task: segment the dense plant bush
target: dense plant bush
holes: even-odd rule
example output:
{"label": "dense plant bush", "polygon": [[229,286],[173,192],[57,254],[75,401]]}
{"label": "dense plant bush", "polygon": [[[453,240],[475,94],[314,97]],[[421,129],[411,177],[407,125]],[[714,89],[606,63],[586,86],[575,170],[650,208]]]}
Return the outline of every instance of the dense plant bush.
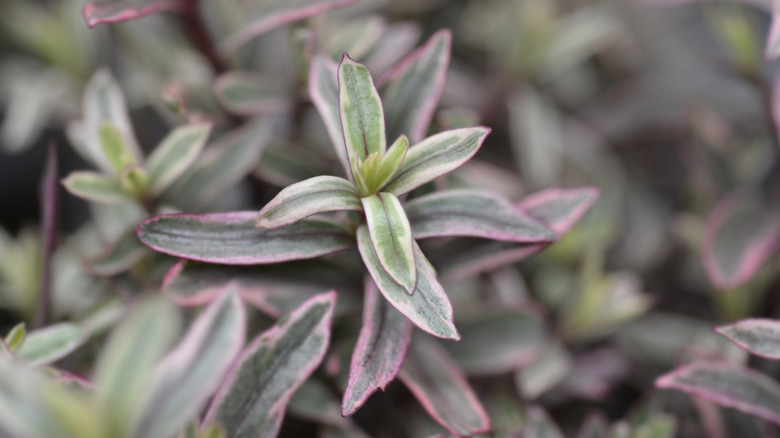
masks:
{"label": "dense plant bush", "polygon": [[[770,1],[417,0],[227,0],[5,1],[0,22],[0,174],[4,204],[0,247],[0,437],[409,437],[442,436],[527,437],[679,437],[777,436],[780,432],[780,327],[778,301],[780,127],[774,58],[779,54],[777,9]],[[24,209],[31,198],[40,199],[40,209]]]}

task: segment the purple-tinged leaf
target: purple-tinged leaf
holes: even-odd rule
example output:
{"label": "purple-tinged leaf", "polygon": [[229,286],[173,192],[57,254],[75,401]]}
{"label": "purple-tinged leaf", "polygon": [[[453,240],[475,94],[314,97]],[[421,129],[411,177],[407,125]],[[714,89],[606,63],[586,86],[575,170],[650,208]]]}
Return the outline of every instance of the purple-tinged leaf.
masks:
{"label": "purple-tinged leaf", "polygon": [[357,232],[358,248],[367,269],[384,297],[401,313],[421,329],[429,333],[442,338],[459,340],[460,336],[454,326],[452,308],[451,304],[444,290],[437,280],[435,272],[417,244],[413,242],[417,274],[417,283],[411,295],[385,271],[379,260],[371,240],[368,228],[364,225],[358,228]]}
{"label": "purple-tinged leaf", "polygon": [[361,198],[371,242],[383,269],[396,282],[400,285],[409,293],[414,291],[417,278],[413,240],[409,222],[398,198],[388,193],[379,193],[379,194]]}
{"label": "purple-tinged leaf", "polygon": [[258,336],[241,354],[232,367],[216,395],[203,423],[217,421],[226,429],[226,437],[276,437],[287,404],[295,392],[311,374],[323,359],[330,339],[330,327],[337,294],[332,291],[317,296],[309,300],[272,328]]}
{"label": "purple-tinged leaf", "polygon": [[270,0],[258,5],[253,5],[248,1],[244,1],[244,6],[247,10],[242,23],[238,25],[236,31],[220,44],[220,51],[224,54],[231,54],[254,38],[275,28],[294,22],[302,20],[334,8],[346,6],[358,0],[301,0],[292,2],[287,0]]}
{"label": "purple-tinged leaf", "polygon": [[356,412],[377,389],[385,390],[386,385],[394,379],[402,366],[410,343],[413,324],[380,296],[379,291],[373,280],[367,278],[365,288],[365,295],[363,315],[363,322],[357,344],[352,355],[349,379],[342,402],[342,415],[349,416]]}
{"label": "purple-tinged leaf", "polygon": [[755,355],[771,359],[780,360],[780,321],[767,319],[755,318],[741,320],[733,324],[716,327],[715,331],[724,336],[736,345]]}
{"label": "purple-tinged leaf", "polygon": [[599,189],[592,187],[584,187],[571,189],[549,189],[535,193],[526,197],[516,205],[528,214],[545,224],[560,237],[572,228],[577,221],[586,213],[599,196]]}
{"label": "purple-tinged leaf", "polygon": [[73,352],[87,340],[88,334],[80,327],[72,323],[66,322],[52,325],[30,332],[27,336],[24,343],[18,351],[16,356],[33,366],[51,364]]}
{"label": "purple-tinged leaf", "polygon": [[490,128],[478,127],[446,131],[427,138],[421,142],[411,146],[403,163],[389,183],[385,186],[384,191],[400,196],[424,184],[457,168],[467,161],[477,152],[485,138],[490,132]]}
{"label": "purple-tinged leaf", "polygon": [[57,155],[54,143],[49,143],[48,152],[43,178],[41,182],[41,201],[43,242],[40,289],[35,316],[35,327],[45,326],[48,322],[51,314],[52,276],[53,265],[52,261],[57,235],[57,219],[59,206],[57,172]]}
{"label": "purple-tinged leaf", "polygon": [[733,364],[714,362],[696,362],[677,369],[658,378],[655,383],[656,387],[664,389],[675,389],[686,393],[692,396],[700,397],[722,406],[730,407],[773,423],[780,424],[780,385],[769,377],[756,371]]}
{"label": "purple-tinged leaf", "polygon": [[[384,155],[386,148],[386,141],[385,120],[381,101],[369,71],[365,66],[351,59],[345,53],[338,68],[339,104],[341,126],[349,163],[363,163],[370,154]],[[353,172],[353,176],[357,181],[358,177]]]}
{"label": "purple-tinged leaf", "polygon": [[344,210],[362,211],[363,209],[358,191],[352,183],[342,178],[331,176],[318,176],[294,184],[285,188],[263,207],[255,225],[260,228],[273,229],[290,225],[315,214],[326,212]]}
{"label": "purple-tinged leaf", "polygon": [[445,85],[450,58],[452,36],[449,30],[442,30],[433,35],[424,46],[413,52],[380,78],[379,82],[387,121],[387,138],[396,138],[403,134],[407,135],[412,143],[418,143],[424,139]]}
{"label": "purple-tinged leaf", "polygon": [[86,268],[90,273],[99,276],[113,276],[130,268],[149,254],[148,248],[141,243],[135,233],[131,231],[126,233],[115,242],[109,245],[105,251],[87,263]]}
{"label": "purple-tinged leaf", "polygon": [[288,97],[289,94],[282,83],[271,78],[248,72],[232,71],[222,75],[214,82],[214,94],[224,107],[235,114],[250,116],[260,114],[286,112],[290,107],[292,103]]}
{"label": "purple-tinged leaf", "polygon": [[533,243],[538,242],[549,242],[555,240],[555,234],[535,219],[527,215],[507,201],[488,192],[473,190],[449,190],[435,193],[415,199],[407,204],[405,210],[411,224],[413,236],[417,239],[436,237],[459,236],[477,237],[496,240]]}
{"label": "purple-tinged leaf", "polygon": [[193,420],[206,402],[218,387],[225,372],[227,372],[244,343],[246,320],[245,312],[237,291],[227,288],[222,296],[199,315],[186,334],[173,351],[158,365],[151,383],[152,389],[145,401],[133,435],[137,438],[162,438],[172,436]]}
{"label": "purple-tinged leaf", "polygon": [[268,264],[294,260],[313,258],[346,249],[355,245],[354,238],[348,229],[335,222],[317,219],[306,219],[287,227],[271,230],[259,229],[254,226],[258,212],[243,212],[221,213],[198,215],[175,214],[156,216],[142,223],[136,230],[141,241],[154,250],[178,257],[212,263],[240,265],[255,264]]}
{"label": "purple-tinged leaf", "polygon": [[235,185],[256,167],[262,153],[268,143],[271,133],[270,124],[266,122],[248,124],[224,135],[202,153],[191,168],[177,180],[164,194],[166,201],[185,211],[199,210],[215,200],[224,192]]}
{"label": "purple-tinged leaf", "polygon": [[346,175],[351,175],[351,169],[342,131],[339,100],[338,65],[326,56],[316,55],[311,61],[308,85],[310,97],[324,123],[337,156],[345,171]]}
{"label": "purple-tinged leaf", "polygon": [[456,281],[478,274],[495,270],[499,268],[528,258],[536,254],[545,248],[548,244],[530,244],[494,241],[486,241],[482,239],[470,239],[466,241],[461,238],[462,242],[454,242],[446,244],[432,254],[432,258],[442,264],[441,277],[449,282]]}
{"label": "purple-tinged leaf", "polygon": [[421,32],[419,25],[413,22],[403,22],[389,25],[379,40],[375,42],[369,53],[362,57],[371,71],[380,74],[398,63],[415,45],[420,38]]}
{"label": "purple-tinged leaf", "polygon": [[509,372],[529,363],[538,352],[544,341],[544,326],[538,318],[526,312],[510,310],[500,310],[466,318],[458,319],[458,325],[462,338],[460,342],[444,344],[448,351],[467,375],[491,375]]}
{"label": "purple-tinged leaf", "polygon": [[469,436],[480,433],[487,432],[490,428],[489,418],[459,367],[442,346],[430,338],[418,336],[413,340],[399,377],[415,396],[431,417],[451,433],[461,436]]}
{"label": "purple-tinged leaf", "polygon": [[162,192],[193,164],[205,144],[211,130],[211,123],[204,123],[181,126],[169,133],[155,149],[149,157],[146,164],[149,180],[149,189],[152,194],[158,194]]}
{"label": "purple-tinged leaf", "polygon": [[549,417],[547,413],[541,408],[537,406],[532,406],[528,408],[526,416],[526,424],[522,436],[525,438],[564,438],[564,436],[558,427]]}
{"label": "purple-tinged leaf", "polygon": [[140,8],[137,1],[120,0],[101,3],[88,3],[82,8],[82,13],[89,27],[92,28],[100,24],[113,23],[126,21],[142,17],[151,14],[167,11],[182,11],[188,6],[184,0],[158,0],[146,1]]}
{"label": "purple-tinged leaf", "polygon": [[109,204],[128,202],[130,198],[124,191],[117,181],[97,172],[87,171],[76,171],[68,175],[62,182],[63,186],[72,194],[79,197],[90,201]]}
{"label": "purple-tinged leaf", "polygon": [[710,280],[718,289],[731,289],[739,287],[751,279],[780,245],[780,223],[777,219],[780,212],[776,207],[767,205],[751,198],[748,193],[734,193],[721,200],[708,219],[702,242],[702,254],[704,266]]}
{"label": "purple-tinged leaf", "polygon": [[780,56],[780,2],[774,1],[771,5],[771,23],[766,42],[764,54],[766,60],[771,60]]}

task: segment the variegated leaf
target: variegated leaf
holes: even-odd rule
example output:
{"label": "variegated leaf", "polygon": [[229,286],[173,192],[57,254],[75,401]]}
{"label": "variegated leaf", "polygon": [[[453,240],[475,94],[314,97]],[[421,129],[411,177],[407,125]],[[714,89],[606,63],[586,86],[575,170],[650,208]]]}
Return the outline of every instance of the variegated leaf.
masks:
{"label": "variegated leaf", "polygon": [[199,124],[179,127],[166,136],[149,157],[146,164],[149,180],[149,189],[152,194],[159,194],[184,172],[188,169],[197,157],[205,144],[211,129],[211,124]]}
{"label": "variegated leaf", "polygon": [[517,206],[526,213],[546,225],[560,237],[572,228],[577,221],[584,215],[598,198],[599,190],[593,186],[569,189],[549,189],[531,194],[520,201]]}
{"label": "variegated leaf", "polygon": [[410,293],[414,290],[417,278],[412,234],[408,220],[398,198],[388,193],[381,193],[367,197],[361,198],[372,245],[383,268],[392,279]]}
{"label": "variegated leaf", "polygon": [[141,6],[138,1],[121,0],[95,3],[88,3],[83,6],[82,13],[89,27],[92,28],[100,24],[113,23],[126,21],[142,17],[151,14],[167,11],[180,11],[186,9],[186,4],[180,1],[172,0],[146,0]]}
{"label": "variegated leaf", "polygon": [[72,323],[65,322],[52,325],[30,332],[21,347],[17,352],[17,356],[32,365],[45,365],[55,362],[73,352],[87,340],[88,334],[80,327]]}
{"label": "variegated leaf", "polygon": [[118,182],[100,173],[89,171],[77,171],[72,173],[62,181],[63,186],[72,194],[90,201],[104,203],[119,203],[126,202],[130,200]]}
{"label": "variegated leaf", "polygon": [[312,215],[323,212],[343,210],[352,210],[359,211],[363,209],[357,190],[354,185],[345,179],[331,176],[318,176],[292,185],[285,188],[263,207],[256,222],[257,227],[270,229],[277,228],[292,224]]}
{"label": "variegated leaf", "polygon": [[85,268],[94,275],[103,276],[112,276],[128,269],[146,256],[149,252],[148,248],[139,241],[137,236],[134,232],[130,231],[121,236],[117,241],[110,244],[106,250],[95,258],[89,261]]}
{"label": "variegated leaf", "polygon": [[738,346],[753,354],[776,360],[780,360],[780,321],[768,319],[756,318],[742,320],[732,324],[722,326],[715,328],[716,332],[724,336]]}

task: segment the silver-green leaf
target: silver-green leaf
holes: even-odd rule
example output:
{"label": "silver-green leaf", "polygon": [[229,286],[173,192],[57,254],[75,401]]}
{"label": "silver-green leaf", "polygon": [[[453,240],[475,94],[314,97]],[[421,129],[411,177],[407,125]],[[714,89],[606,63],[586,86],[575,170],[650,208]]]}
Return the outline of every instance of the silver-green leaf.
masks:
{"label": "silver-green leaf", "polygon": [[152,194],[159,194],[178,178],[195,161],[206,142],[211,129],[211,124],[197,124],[179,127],[166,136],[149,157],[146,166],[149,178],[149,189]]}
{"label": "silver-green leaf", "polygon": [[37,330],[30,332],[27,336],[24,343],[18,351],[17,356],[32,365],[43,365],[52,363],[68,355],[84,343],[88,339],[88,334],[76,324],[65,322],[56,324]]}
{"label": "silver-green leaf", "polygon": [[409,222],[398,198],[388,193],[379,193],[379,194],[361,198],[366,217],[367,226],[370,233],[371,241],[380,262],[385,271],[410,294],[414,290],[417,279],[412,233]]}
{"label": "silver-green leaf", "polygon": [[74,195],[90,201],[102,203],[122,203],[130,200],[117,181],[97,172],[87,171],[73,172],[61,182],[70,193]]}
{"label": "silver-green leaf", "polygon": [[257,227],[270,229],[277,228],[292,224],[314,214],[331,211],[346,210],[362,211],[362,207],[357,190],[352,183],[342,178],[331,176],[318,176],[292,185],[285,188],[260,211],[256,224]]}

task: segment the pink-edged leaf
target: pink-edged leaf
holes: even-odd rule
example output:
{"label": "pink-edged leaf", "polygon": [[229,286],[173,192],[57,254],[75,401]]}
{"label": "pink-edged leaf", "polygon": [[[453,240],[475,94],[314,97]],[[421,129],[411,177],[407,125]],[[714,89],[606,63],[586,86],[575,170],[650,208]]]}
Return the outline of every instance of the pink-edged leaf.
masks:
{"label": "pink-edged leaf", "polygon": [[217,420],[225,429],[227,437],[275,437],[288,402],[295,392],[311,374],[323,359],[330,340],[330,327],[336,300],[336,293],[331,291],[312,298],[270,329],[260,335],[246,347],[234,364],[214,398],[204,420],[204,425]]}
{"label": "pink-edged leaf", "polygon": [[387,121],[387,138],[395,138],[403,134],[407,135],[412,143],[420,142],[424,138],[445,85],[450,58],[452,36],[449,30],[442,30],[431,36],[424,46],[409,55],[379,79],[380,88]]}
{"label": "pink-edged leaf", "polygon": [[181,11],[187,9],[187,3],[183,0],[158,0],[147,1],[142,5],[138,5],[139,1],[122,0],[117,1],[110,1],[102,3],[88,3],[82,8],[82,13],[89,27],[92,28],[100,24],[113,23],[126,21],[142,17],[151,14],[167,11]]}
{"label": "pink-edged leaf", "polygon": [[308,86],[310,97],[324,123],[334,149],[347,175],[351,175],[351,169],[344,141],[340,116],[339,99],[338,65],[328,57],[318,54],[311,59]]}
{"label": "pink-edged leaf", "polygon": [[366,279],[363,317],[363,323],[357,343],[352,355],[349,379],[342,402],[342,415],[348,416],[357,411],[377,389],[385,390],[386,385],[394,379],[402,366],[410,343],[413,326],[411,322],[382,298],[376,285],[371,279]]}
{"label": "pink-edged leaf", "polygon": [[217,388],[224,374],[228,369],[244,343],[246,316],[239,295],[235,289],[227,288],[221,297],[200,314],[183,338],[171,353],[166,356],[156,369],[150,386],[153,388],[145,400],[134,434],[136,438],[168,437],[176,434],[189,422],[193,420]]}
{"label": "pink-edged leaf", "polygon": [[368,53],[362,58],[370,69],[377,74],[381,74],[395,65],[414,48],[420,37],[421,31],[419,24],[412,22],[400,22],[388,26],[385,31],[375,43]]}
{"label": "pink-edged leaf", "polygon": [[599,189],[592,187],[583,187],[571,189],[549,189],[529,195],[519,202],[517,206],[528,214],[545,224],[560,237],[569,230],[589,209],[599,196]]}
{"label": "pink-edged leaf", "polygon": [[720,201],[708,219],[702,242],[702,256],[705,269],[711,282],[719,289],[731,289],[741,286],[750,280],[780,245],[780,223],[777,219],[780,212],[778,208],[768,205],[750,197],[748,193],[733,193]]}
{"label": "pink-edged leaf", "polygon": [[753,370],[733,364],[714,362],[696,362],[677,369],[658,378],[655,383],[658,388],[679,390],[693,396],[700,397],[722,406],[730,407],[773,423],[780,424],[780,385],[768,376]]}
{"label": "pink-edged leaf", "polygon": [[49,319],[51,311],[52,261],[57,231],[57,220],[59,199],[58,195],[57,164],[57,155],[54,143],[50,143],[48,147],[48,153],[43,177],[41,183],[41,203],[43,238],[43,251],[42,256],[40,289],[35,316],[35,323],[37,327],[45,326]]}
{"label": "pink-edged leaf", "polygon": [[141,241],[154,250],[178,257],[212,263],[241,265],[278,263],[286,261],[312,258],[342,250],[354,246],[354,238],[348,229],[337,223],[321,219],[307,219],[283,228],[271,230],[254,227],[258,212],[243,212],[221,213],[198,215],[176,214],[156,216],[140,224],[136,231]]}
{"label": "pink-edged leaf", "polygon": [[492,271],[499,268],[531,257],[546,248],[549,244],[530,244],[494,241],[485,242],[484,240],[470,239],[471,241],[454,242],[446,245],[436,251],[434,260],[442,262],[441,277],[448,282],[457,281],[480,273]]}
{"label": "pink-edged leaf", "polygon": [[384,271],[397,283],[410,293],[414,291],[417,279],[417,273],[413,241],[410,225],[399,199],[390,193],[378,193],[361,199],[366,219],[366,223],[370,236],[371,243]]}
{"label": "pink-edged leaf", "polygon": [[231,71],[220,76],[214,83],[214,94],[222,105],[230,111],[237,114],[251,116],[259,114],[284,112],[290,109],[292,103],[288,97],[289,95],[284,84],[277,80],[253,73],[240,71]]}
{"label": "pink-edged leaf", "polygon": [[767,319],[755,318],[741,320],[733,324],[716,327],[715,331],[729,339],[733,343],[751,353],[760,356],[771,359],[780,360],[780,321]]}
{"label": "pink-edged leaf", "polygon": [[148,248],[141,243],[135,233],[131,231],[124,234],[117,241],[110,244],[104,252],[88,262],[85,268],[91,273],[98,276],[113,276],[130,268],[149,254]]}
{"label": "pink-edged leaf", "polygon": [[415,199],[406,204],[405,210],[411,224],[413,236],[418,239],[433,237],[460,236],[477,237],[496,240],[531,243],[540,242],[549,242],[555,240],[556,235],[537,220],[527,215],[507,201],[489,192],[473,190],[449,190],[435,193]]}
{"label": "pink-edged leaf", "polygon": [[325,212],[344,210],[362,211],[363,209],[358,191],[353,184],[342,178],[331,176],[317,176],[294,184],[285,188],[263,207],[256,222],[257,227],[269,229],[274,229],[292,224],[312,215]]}
{"label": "pink-edged leaf", "polygon": [[528,408],[526,416],[526,424],[525,424],[522,436],[525,438],[564,438],[564,436],[556,424],[552,421],[547,413],[541,408],[537,406],[532,406]]}
{"label": "pink-edged leaf", "polygon": [[231,54],[254,38],[275,28],[294,22],[302,20],[334,8],[346,6],[358,0],[298,0],[294,1],[284,0],[268,0],[258,4],[254,4],[249,1],[244,1],[245,14],[242,18],[242,22],[236,26],[237,30],[220,44],[220,51],[224,54]]}
{"label": "pink-edged leaf", "polygon": [[442,346],[430,338],[417,336],[412,343],[399,377],[419,401],[431,417],[451,433],[461,436],[469,436],[480,433],[487,432],[490,428],[490,423],[486,412],[459,367]]}
{"label": "pink-edged leaf", "polygon": [[542,322],[535,316],[527,312],[511,310],[500,310],[458,319],[458,325],[462,338],[460,342],[444,344],[448,351],[464,371],[470,375],[489,375],[509,372],[529,363],[535,357],[543,343],[545,332]]}
{"label": "pink-edged leaf", "polygon": [[413,242],[415,260],[417,272],[417,281],[415,289],[410,294],[385,271],[380,262],[371,240],[368,228],[364,225],[357,229],[358,248],[365,265],[382,294],[396,309],[421,329],[429,333],[442,338],[459,340],[460,336],[454,326],[453,319],[452,306],[444,290],[436,278],[436,273],[420,249],[416,242]]}

